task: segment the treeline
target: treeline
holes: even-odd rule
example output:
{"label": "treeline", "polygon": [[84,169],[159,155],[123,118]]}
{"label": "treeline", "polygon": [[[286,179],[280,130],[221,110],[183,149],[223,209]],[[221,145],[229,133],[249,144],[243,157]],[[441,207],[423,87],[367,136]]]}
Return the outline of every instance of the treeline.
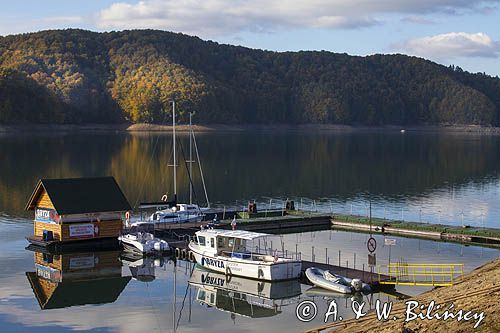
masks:
{"label": "treeline", "polygon": [[500,79],[481,74],[473,74],[463,71],[458,67],[445,67],[423,59],[401,55],[380,55],[358,57],[328,52],[272,52],[219,44],[180,34],[160,31],[146,30],[100,33],[70,29],[0,37],[0,123],[68,123],[167,122],[171,118],[169,100],[176,98],[181,121],[186,121],[188,112],[196,112],[197,123],[327,123],[372,125],[393,124],[463,124],[500,125]]}

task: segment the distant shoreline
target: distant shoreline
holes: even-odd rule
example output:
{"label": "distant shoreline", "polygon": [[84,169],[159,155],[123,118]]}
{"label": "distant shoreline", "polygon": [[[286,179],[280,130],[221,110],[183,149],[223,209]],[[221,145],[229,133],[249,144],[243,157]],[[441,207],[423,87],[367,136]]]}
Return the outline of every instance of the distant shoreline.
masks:
{"label": "distant shoreline", "polygon": [[[500,134],[500,127],[485,127],[477,125],[428,125],[406,126],[395,125],[373,126],[340,125],[334,124],[255,124],[243,125],[237,124],[233,125],[229,124],[209,124],[205,125],[192,125],[195,132],[212,132],[216,131],[227,132],[232,132],[253,130],[264,131],[308,131],[306,130],[341,132],[379,131],[396,132],[406,132],[455,133],[460,134],[464,133],[479,134]],[[169,125],[163,125],[139,123],[141,124],[34,124],[12,125],[0,125],[0,133],[12,133],[61,132],[85,131],[120,132],[171,132],[173,126]],[[188,131],[189,125],[176,125],[176,130],[180,132],[184,132]]]}

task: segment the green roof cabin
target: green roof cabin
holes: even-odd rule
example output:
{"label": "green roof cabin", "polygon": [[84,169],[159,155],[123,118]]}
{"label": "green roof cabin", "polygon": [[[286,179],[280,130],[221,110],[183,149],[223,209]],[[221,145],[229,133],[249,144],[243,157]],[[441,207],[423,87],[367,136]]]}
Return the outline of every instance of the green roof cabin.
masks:
{"label": "green roof cabin", "polygon": [[92,244],[101,246],[107,241],[118,244],[117,238],[122,230],[122,216],[131,209],[130,205],[117,183],[113,177],[98,177],[96,178],[40,179],[26,206],[26,210],[34,211],[34,235],[27,238],[30,243],[38,246],[62,249],[64,245],[79,246]]}

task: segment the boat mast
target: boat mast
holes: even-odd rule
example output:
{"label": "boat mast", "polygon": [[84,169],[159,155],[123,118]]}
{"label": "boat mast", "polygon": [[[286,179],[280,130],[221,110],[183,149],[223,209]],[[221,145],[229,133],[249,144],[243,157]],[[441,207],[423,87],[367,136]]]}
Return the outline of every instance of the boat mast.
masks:
{"label": "boat mast", "polygon": [[174,202],[177,203],[177,188],[176,169],[177,165],[176,156],[176,129],[175,124],[176,126],[175,115],[175,99],[172,99],[172,114],[173,138],[173,174],[174,194]]}
{"label": "boat mast", "polygon": [[189,114],[189,172],[191,180],[190,183],[189,202],[189,204],[192,204],[193,187],[192,180],[193,175],[192,168],[193,159],[192,156],[192,117],[193,113],[191,111]]}

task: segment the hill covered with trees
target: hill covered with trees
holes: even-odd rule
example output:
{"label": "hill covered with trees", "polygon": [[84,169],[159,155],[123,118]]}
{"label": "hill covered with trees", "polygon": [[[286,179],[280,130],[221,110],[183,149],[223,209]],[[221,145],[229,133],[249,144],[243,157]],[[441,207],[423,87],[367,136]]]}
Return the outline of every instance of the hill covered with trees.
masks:
{"label": "hill covered with trees", "polygon": [[322,51],[294,52],[273,52],[220,44],[181,34],[151,30],[98,33],[82,30],[68,29],[0,37],[0,123],[75,123],[166,122],[171,118],[169,102],[173,96],[177,100],[181,121],[186,121],[188,112],[195,111],[197,123],[230,123],[247,124],[270,123],[326,123],[371,125],[394,124],[461,124],[500,125],[500,79],[483,74],[472,74],[455,67],[447,67],[419,58],[402,55],[378,55],[359,57]]}

